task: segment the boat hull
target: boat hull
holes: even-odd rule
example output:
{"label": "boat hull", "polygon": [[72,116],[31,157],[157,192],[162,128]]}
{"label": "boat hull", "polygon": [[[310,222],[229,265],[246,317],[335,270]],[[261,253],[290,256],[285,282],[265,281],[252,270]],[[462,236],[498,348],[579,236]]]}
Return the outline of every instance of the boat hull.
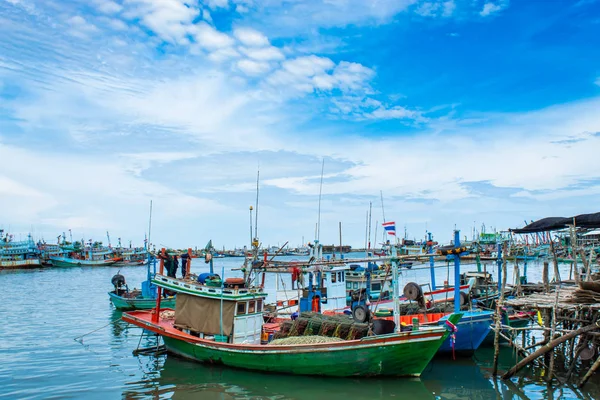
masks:
{"label": "boat hull", "polygon": [[18,260],[4,261],[0,261],[0,269],[19,269],[38,268],[42,267],[41,261],[38,259],[29,259],[25,260]]}
{"label": "boat hull", "polygon": [[291,345],[285,346],[251,345],[220,343],[194,337],[178,331],[164,323],[152,323],[150,313],[140,318],[143,312],[123,313],[124,320],[161,335],[168,351],[179,356],[203,363],[220,364],[232,367],[264,372],[303,375],[313,375],[342,377],[361,376],[420,376],[449,333],[439,329],[426,329],[419,331],[369,337],[365,339],[312,345]]}
{"label": "boat hull", "polygon": [[[455,334],[455,340],[453,345],[452,338],[448,337],[440,347],[438,351],[440,353],[456,352],[470,354],[477,350],[489,333],[492,320],[493,312],[487,311],[469,311],[464,313],[459,322],[455,324],[458,330]],[[437,323],[441,325],[444,324],[447,318],[445,316]]]}
{"label": "boat hull", "polygon": [[[153,309],[156,305],[156,299],[148,298],[127,298],[119,296],[112,292],[108,292],[111,301],[117,310],[146,310]],[[175,298],[170,298],[161,300],[161,305],[168,308],[175,308]]]}
{"label": "boat hull", "polygon": [[50,261],[54,267],[90,267],[107,266],[111,266],[115,264],[115,260],[86,260],[65,258],[63,257],[57,258],[51,257]]}

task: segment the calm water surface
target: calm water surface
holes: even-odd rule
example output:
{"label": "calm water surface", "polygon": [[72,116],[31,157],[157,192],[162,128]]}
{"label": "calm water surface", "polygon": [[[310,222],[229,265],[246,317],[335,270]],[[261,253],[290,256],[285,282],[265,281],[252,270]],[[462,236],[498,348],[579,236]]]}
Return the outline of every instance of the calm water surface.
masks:
{"label": "calm water surface", "polygon": [[[156,356],[133,356],[132,351],[139,346],[148,347],[156,344],[156,338],[142,335],[142,330],[119,321],[120,313],[114,310],[106,293],[112,289],[110,279],[120,268],[97,268],[46,269],[26,271],[0,271],[0,283],[3,293],[0,315],[0,397],[14,399],[117,398],[136,399],[141,398],[210,399],[318,399],[541,399],[600,398],[595,381],[584,394],[571,389],[551,389],[531,378],[521,377],[505,382],[491,378],[492,349],[482,349],[472,358],[452,360],[448,357],[435,359],[420,379],[332,379],[261,374],[193,363],[168,355]],[[146,267],[128,267],[120,269],[130,287],[139,286],[146,276]],[[414,268],[403,273],[404,281],[427,282],[430,272]],[[216,269],[220,271],[222,265],[227,271],[240,266],[241,259],[216,260]],[[541,266],[529,265],[530,281],[538,281],[541,273]],[[514,356],[509,348],[502,352],[501,364],[510,366]],[[208,269],[204,262],[195,261],[191,272],[200,273]],[[447,279],[448,271],[441,267],[436,273],[438,284]],[[568,275],[568,267],[563,266],[563,276]],[[225,275],[232,276],[240,273],[233,271]],[[496,267],[488,263],[488,271]]]}

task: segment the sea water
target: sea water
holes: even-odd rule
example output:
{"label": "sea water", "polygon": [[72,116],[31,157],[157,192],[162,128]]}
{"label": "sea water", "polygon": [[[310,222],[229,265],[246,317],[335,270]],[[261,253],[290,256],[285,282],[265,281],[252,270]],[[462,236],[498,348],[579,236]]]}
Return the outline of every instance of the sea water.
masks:
{"label": "sea water", "polygon": [[[146,277],[146,267],[90,267],[51,268],[0,272],[1,301],[0,306],[0,398],[21,399],[136,399],[149,398],[243,400],[276,399],[342,400],[357,399],[541,399],[600,398],[597,376],[593,378],[583,392],[568,387],[560,389],[548,386],[537,371],[529,371],[508,381],[492,378],[491,373],[493,349],[484,347],[472,357],[452,359],[451,354],[435,358],[420,378],[352,379],[290,376],[258,373],[190,362],[169,354],[154,356],[131,354],[135,348],[156,346],[156,337],[143,335],[143,331],[120,320],[121,313],[114,309],[106,293],[112,290],[111,277],[119,271],[124,275],[130,288],[138,287]],[[215,259],[215,271],[219,273],[224,267],[226,277],[240,276],[241,258]],[[402,270],[401,284],[411,281],[422,283],[429,282],[429,270],[415,266],[410,270]],[[453,264],[439,263],[436,272],[437,284],[447,280],[453,285]],[[515,364],[515,356],[508,347],[501,352],[500,369],[505,370]],[[529,262],[528,279],[535,282],[541,279],[541,264]],[[208,272],[208,265],[199,259],[193,259],[192,273]],[[487,263],[487,271],[496,276],[496,263]],[[563,277],[568,276],[569,265],[560,265]],[[508,266],[508,282],[512,282],[512,266]],[[474,265],[463,265],[463,271],[476,269]]]}

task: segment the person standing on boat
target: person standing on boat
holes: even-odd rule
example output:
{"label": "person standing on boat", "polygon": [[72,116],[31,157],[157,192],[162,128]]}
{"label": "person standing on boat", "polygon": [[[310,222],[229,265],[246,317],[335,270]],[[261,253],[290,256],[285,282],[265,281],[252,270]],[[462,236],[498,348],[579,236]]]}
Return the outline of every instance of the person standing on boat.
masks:
{"label": "person standing on boat", "polygon": [[164,256],[160,253],[159,252],[158,257],[163,260],[164,260],[164,266],[166,270],[167,274],[167,276],[171,277],[175,277],[175,271],[174,260],[172,256],[167,252],[166,251]]}
{"label": "person standing on boat", "polygon": [[176,278],[176,273],[179,266],[179,260],[177,256],[178,255],[174,255],[173,260],[173,266],[172,277]]}
{"label": "person standing on boat", "polygon": [[186,277],[187,267],[189,256],[187,252],[185,252],[180,256],[181,260],[181,266],[182,278],[184,278]]}

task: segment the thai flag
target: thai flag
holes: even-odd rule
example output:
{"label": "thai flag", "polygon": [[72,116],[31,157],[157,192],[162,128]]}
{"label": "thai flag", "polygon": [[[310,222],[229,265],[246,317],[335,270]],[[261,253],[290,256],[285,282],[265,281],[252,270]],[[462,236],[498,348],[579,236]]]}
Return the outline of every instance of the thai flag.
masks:
{"label": "thai flag", "polygon": [[396,234],[395,222],[386,222],[382,224],[382,225],[387,233],[388,235],[392,235],[395,236]]}

